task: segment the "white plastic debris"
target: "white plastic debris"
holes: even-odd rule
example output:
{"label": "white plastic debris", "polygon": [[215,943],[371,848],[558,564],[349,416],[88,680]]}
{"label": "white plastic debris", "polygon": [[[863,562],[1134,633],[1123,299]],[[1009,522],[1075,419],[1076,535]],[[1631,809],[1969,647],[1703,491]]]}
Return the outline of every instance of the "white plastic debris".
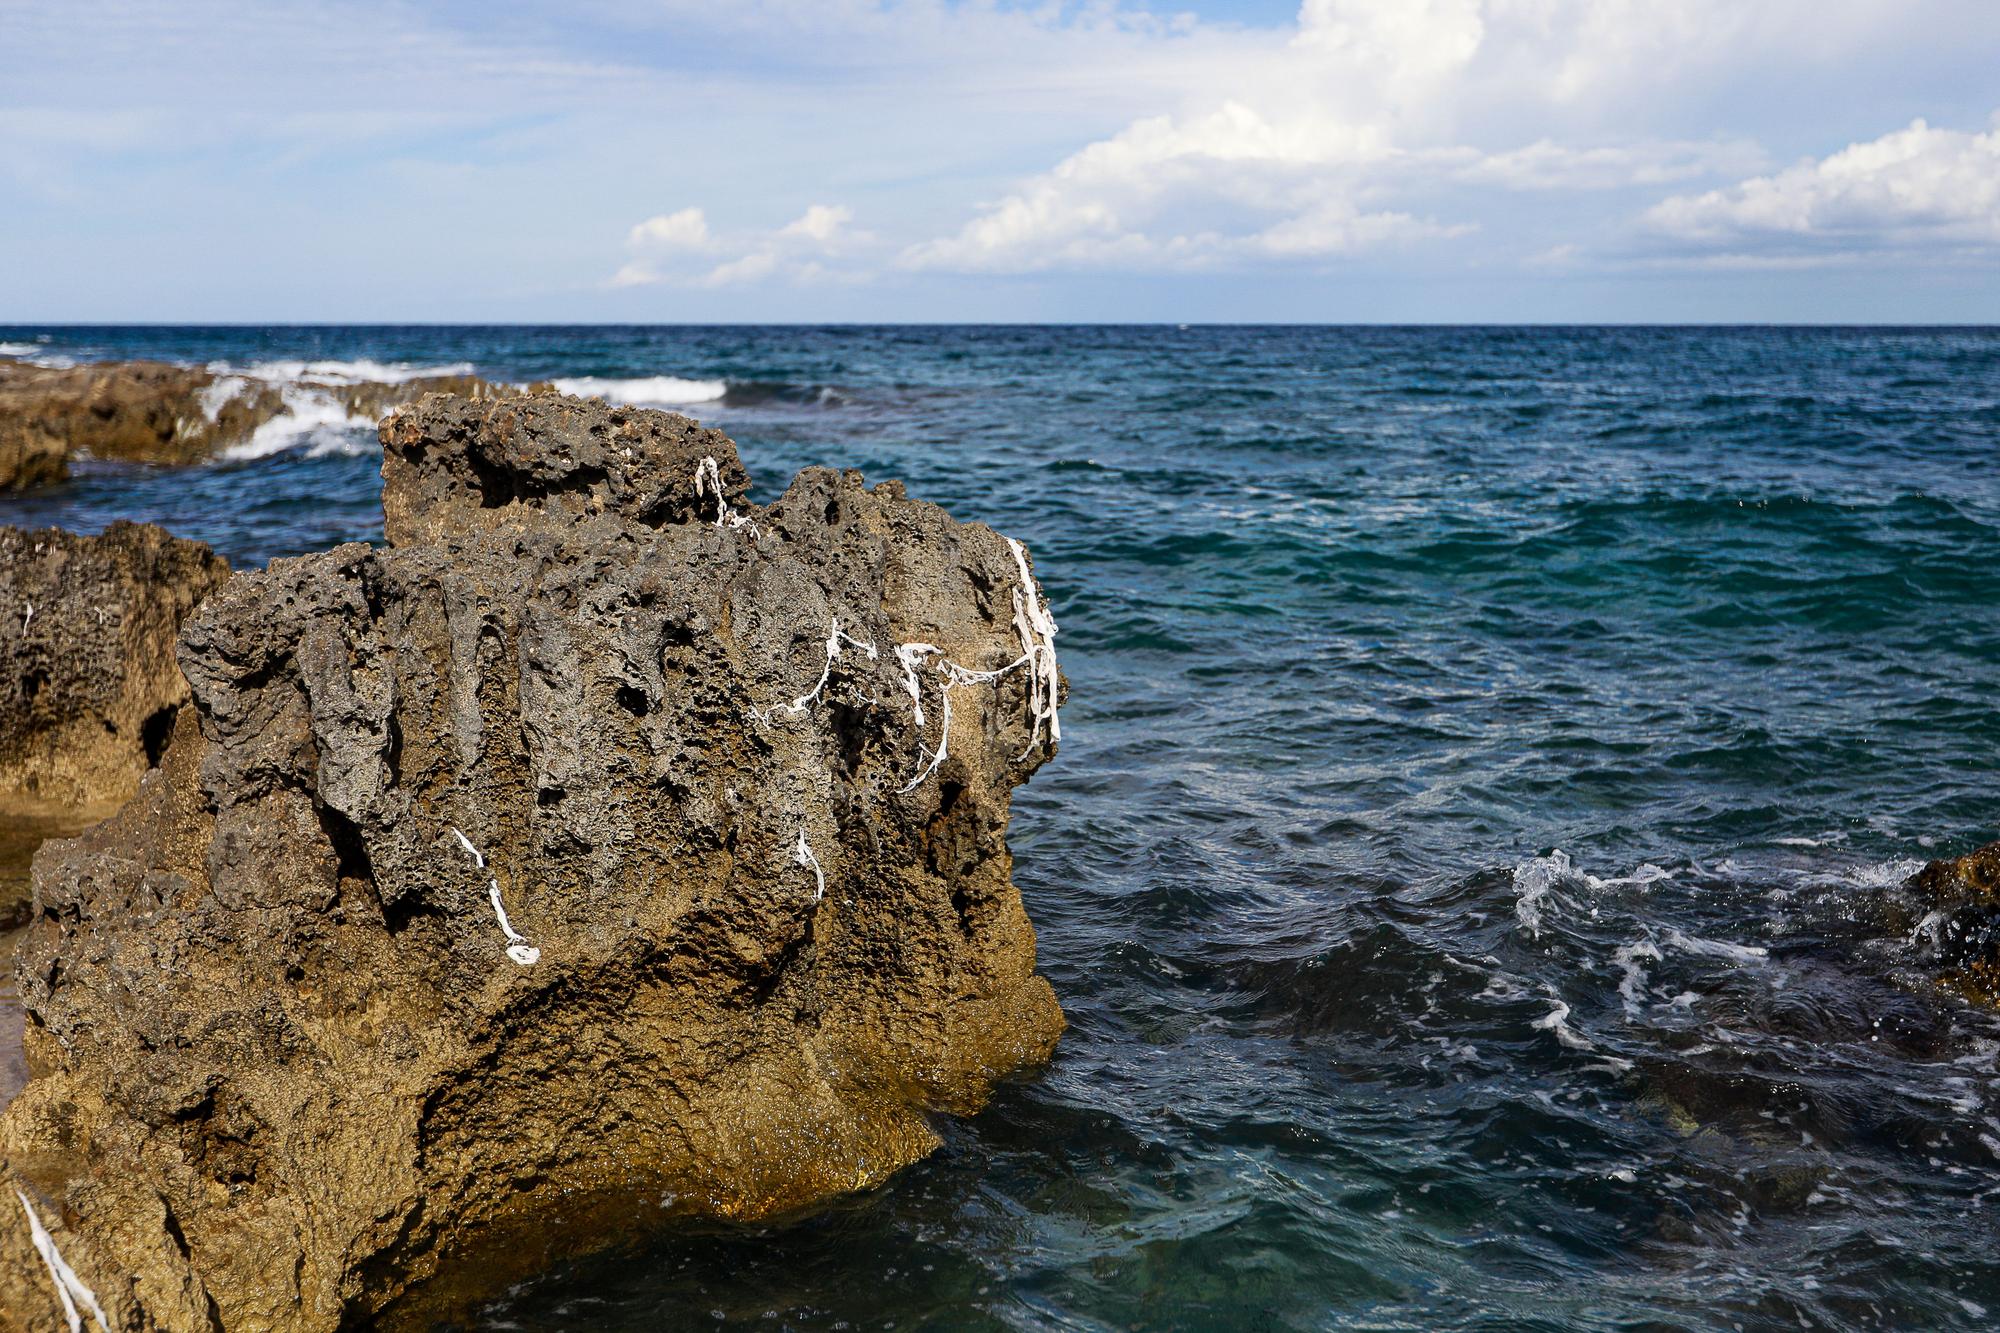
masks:
{"label": "white plastic debris", "polygon": [[802,824],[794,851],[794,863],[803,868],[810,868],[815,875],[816,885],[814,899],[815,905],[823,899],[825,891],[825,879],[820,863],[808,844],[805,828]]}
{"label": "white plastic debris", "polygon": [[32,1244],[44,1261],[55,1287],[71,1333],[81,1333],[82,1318],[77,1306],[78,1299],[87,1307],[97,1327],[105,1333],[110,1333],[107,1319],[93,1292],[63,1260],[51,1236],[25,1193],[17,1188],[16,1193],[29,1222]]}
{"label": "white plastic debris", "polygon": [[26,633],[31,623],[35,613],[35,609],[31,601],[24,599],[25,609],[23,623],[23,633]]}
{"label": "white plastic debris", "polygon": [[[514,930],[504,908],[496,877],[489,876],[489,899],[499,925],[508,943],[506,954],[514,962],[523,966],[531,966],[539,961],[540,951]],[[457,827],[453,826],[450,830],[480,870],[488,869],[483,855]]]}
{"label": "white plastic debris", "polygon": [[727,503],[716,459],[712,456],[704,456],[694,469],[693,488],[698,503],[706,493],[712,491],[717,508],[716,527],[735,529],[749,527],[753,539],[761,535],[755,522],[746,515],[736,513]]}
{"label": "white plastic debris", "polygon": [[914,724],[920,729],[924,726],[925,718],[917,669],[925,658],[941,651],[936,645],[920,642],[900,644],[895,650],[895,655],[904,672],[905,689],[913,699]]}
{"label": "white plastic debris", "polygon": [[[951,690],[958,686],[992,682],[1028,664],[1029,658],[1023,657],[1003,667],[990,671],[973,671],[947,659],[939,658],[936,669],[942,677],[939,688],[940,710],[940,733],[937,746],[924,767],[898,793],[906,793],[913,790],[934,773],[947,755],[951,720]],[[930,644],[902,645],[897,651],[899,659],[909,668],[909,659],[904,658],[904,650],[911,648],[927,649],[931,654],[939,651]],[[923,718],[919,697],[915,719],[921,729]],[[919,751],[921,755],[923,748],[920,734]]]}
{"label": "white plastic debris", "polygon": [[754,714],[762,720],[781,712],[794,716],[802,715],[817,700],[830,679],[831,667],[841,654],[841,644],[844,642],[859,650],[872,661],[878,659],[878,651],[873,643],[859,640],[841,630],[836,616],[831,623],[831,628],[825,644],[825,660],[821,675],[812,690],[789,702],[776,705],[768,714]]}
{"label": "white plastic debris", "polygon": [[1030,705],[1034,713],[1035,725],[1029,749],[1039,740],[1046,724],[1051,742],[1061,739],[1058,702],[1060,680],[1053,641],[1057,628],[1030,570],[1024,548],[1018,540],[1008,537],[1007,542],[1016,563],[1020,581],[1014,595],[1016,629],[1021,638],[1030,676]]}
{"label": "white plastic debris", "polygon": [[937,655],[942,651],[932,644],[917,642],[902,644],[894,651],[904,671],[904,687],[913,699],[914,720],[921,734],[925,722],[918,666],[936,656],[935,669],[940,675],[940,734],[938,743],[919,772],[900,791],[910,792],[938,770],[948,751],[951,710],[950,692],[956,686],[991,682],[1022,668],[1028,672],[1028,701],[1033,721],[1031,740],[1021,759],[1031,752],[1046,731],[1051,742],[1061,740],[1058,704],[1060,681],[1053,639],[1058,630],[1028,566],[1025,547],[1010,537],[1008,542],[1020,579],[1013,593],[1014,626],[1021,641],[1023,655],[1002,667],[988,671],[975,671]]}

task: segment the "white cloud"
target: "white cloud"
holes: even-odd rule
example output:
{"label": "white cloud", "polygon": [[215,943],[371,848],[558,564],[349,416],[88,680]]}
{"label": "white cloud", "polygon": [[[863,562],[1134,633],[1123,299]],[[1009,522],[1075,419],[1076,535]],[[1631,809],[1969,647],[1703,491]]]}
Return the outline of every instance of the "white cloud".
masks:
{"label": "white cloud", "polygon": [[1391,154],[1378,130],[1323,114],[1271,116],[1233,99],[1197,118],[1146,118],[1113,137],[1081,150],[976,217],[955,235],[912,246],[901,257],[907,267],[994,271],[1026,271],[1067,266],[1192,267],[1233,255],[1324,255],[1350,252],[1367,244],[1440,232],[1438,225],[1402,214],[1361,210],[1350,197],[1354,170]]}
{"label": "white cloud", "polygon": [[628,245],[634,249],[703,249],[710,244],[710,236],[705,215],[701,208],[687,207],[672,213],[654,216],[634,226],[628,236]]}
{"label": "white cloud", "polygon": [[1652,208],[1644,220],[1653,231],[1690,250],[1775,258],[1921,247],[1943,251],[2000,246],[2000,128],[1983,134],[1934,128],[1919,118],[1908,127],[1781,171],[1703,193],[1671,197]]}
{"label": "white cloud", "polygon": [[[822,261],[873,239],[848,227],[855,215],[847,206],[813,203],[795,220],[774,229],[719,234],[711,232],[703,209],[691,207],[653,217],[630,228],[626,244],[640,255],[623,265],[609,281],[614,288],[672,283],[711,288],[757,283],[781,274],[797,281],[819,281],[831,276]],[[732,256],[717,262],[708,262],[718,253]]]}
{"label": "white cloud", "polygon": [[1468,149],[1443,156],[1461,161],[1456,178],[1469,184],[1494,186],[1513,191],[1621,189],[1637,185],[1659,185],[1719,174],[1742,174],[1762,167],[1766,154],[1749,142],[1643,142],[1617,145],[1567,146],[1545,138],[1519,148],[1484,154]]}
{"label": "white cloud", "polygon": [[766,250],[754,252],[716,266],[700,280],[703,286],[715,287],[759,281],[770,276],[778,267],[778,257],[774,252]]}
{"label": "white cloud", "polygon": [[[1481,230],[1480,192],[1616,190],[1743,174],[1765,165],[1763,150],[1744,140],[1636,139],[1575,143],[1575,101],[1643,76],[1648,61],[1703,58],[1705,38],[1746,25],[1723,0],[1686,0],[1667,18],[1637,0],[1304,0],[1287,44],[1219,66],[1183,110],[1138,119],[1030,177],[950,234],[908,245],[898,261],[905,267],[970,272],[1028,272],[1060,268],[1176,269],[1264,263],[1322,262],[1387,246],[1465,237]],[[1565,135],[1506,140],[1538,119],[1564,125]],[[1874,0],[1828,0],[1849,10]]]}
{"label": "white cloud", "polygon": [[810,206],[800,218],[780,229],[779,237],[800,238],[822,244],[830,242],[838,231],[853,219],[852,211],[846,207],[815,204]]}

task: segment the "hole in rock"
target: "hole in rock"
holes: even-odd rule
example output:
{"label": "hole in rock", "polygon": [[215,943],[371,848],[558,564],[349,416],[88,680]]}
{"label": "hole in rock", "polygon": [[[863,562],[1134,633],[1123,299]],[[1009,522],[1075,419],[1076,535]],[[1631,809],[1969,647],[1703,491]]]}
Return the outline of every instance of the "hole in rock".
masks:
{"label": "hole in rock", "polygon": [[179,705],[168,705],[149,715],[141,725],[140,740],[148,767],[157,767],[161,761],[172,735]]}

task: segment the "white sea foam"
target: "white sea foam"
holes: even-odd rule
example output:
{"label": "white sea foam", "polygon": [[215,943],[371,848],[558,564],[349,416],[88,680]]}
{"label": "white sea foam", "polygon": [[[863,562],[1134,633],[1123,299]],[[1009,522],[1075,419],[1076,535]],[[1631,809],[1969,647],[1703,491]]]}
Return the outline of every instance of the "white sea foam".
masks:
{"label": "white sea foam", "polygon": [[280,389],[289,411],[260,425],[249,439],[224,451],[222,458],[238,461],[261,458],[308,446],[312,457],[330,453],[360,453],[367,447],[368,433],[374,423],[368,418],[351,415],[346,406],[327,394],[304,385],[289,384]]}
{"label": "white sea foam", "polygon": [[1845,879],[1856,887],[1868,890],[1896,888],[1923,867],[1925,862],[1914,859],[1897,859],[1881,863],[1859,865],[1846,872]]}
{"label": "white sea foam", "polygon": [[1647,889],[1653,884],[1675,879],[1682,871],[1643,862],[1628,875],[1609,878],[1600,878],[1578,868],[1564,850],[1554,849],[1549,854],[1517,864],[1513,872],[1517,919],[1532,937],[1539,937],[1547,906],[1568,901],[1556,890],[1565,886],[1596,893],[1611,889]]}
{"label": "white sea foam", "polygon": [[1517,865],[1512,873],[1516,896],[1516,918],[1532,937],[1539,937],[1544,903],[1560,880],[1572,873],[1572,864],[1567,854],[1558,850],[1548,856],[1535,858]]}
{"label": "white sea foam", "polygon": [[19,358],[31,356],[40,349],[36,344],[16,342],[0,342],[0,356]]}
{"label": "white sea foam", "polygon": [[214,380],[199,394],[199,404],[210,423],[216,421],[224,407],[249,387],[250,381],[244,377],[225,375]]}
{"label": "white sea foam", "polygon": [[1688,936],[1677,929],[1669,928],[1664,935],[1665,942],[1672,948],[1691,956],[1721,959],[1739,963],[1760,961],[1768,958],[1768,950],[1760,946],[1748,946]]}
{"label": "white sea foam", "polygon": [[600,397],[609,401],[628,405],[661,407],[717,401],[725,395],[728,387],[726,381],[717,379],[696,380],[670,376],[656,376],[624,379],[591,377],[557,379],[551,382],[561,393],[586,397]]}
{"label": "white sea foam", "polygon": [[1614,952],[1613,961],[1621,970],[1622,974],[1618,989],[1628,1016],[1637,1017],[1644,1003],[1643,996],[1647,975],[1643,965],[1645,961],[1660,962],[1663,956],[1657,946],[1649,940],[1640,940],[1620,947]]}
{"label": "white sea foam", "polygon": [[240,374],[281,383],[303,381],[322,384],[401,383],[420,378],[474,374],[477,368],[469,361],[435,365],[413,365],[406,363],[384,363],[369,359],[349,360],[328,359],[310,360],[279,359],[238,366],[226,361],[212,362],[207,369],[216,374]]}

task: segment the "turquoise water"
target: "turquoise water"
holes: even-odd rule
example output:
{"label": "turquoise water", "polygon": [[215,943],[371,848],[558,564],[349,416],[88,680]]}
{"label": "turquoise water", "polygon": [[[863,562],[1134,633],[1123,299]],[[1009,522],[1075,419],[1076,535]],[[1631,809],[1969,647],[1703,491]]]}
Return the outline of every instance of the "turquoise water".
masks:
{"label": "turquoise water", "polygon": [[[679,1234],[517,1291],[482,1317],[487,1329],[1979,1329],[2000,1322],[2000,1020],[1894,984],[1907,954],[1868,925],[1870,895],[1926,859],[2000,836],[2000,337],[1980,330],[1382,330],[1156,328],[0,329],[0,349],[43,358],[146,355],[236,365],[316,359],[573,379],[621,397],[673,402],[734,435],[765,499],[806,462],[856,467],[1028,541],[1056,611],[1071,689],[1062,754],[1020,794],[1012,838],[1044,965],[1073,1023],[1052,1069],[945,1132],[946,1148],[884,1189],[781,1228]],[[85,465],[65,489],[0,503],[0,521],[95,528],[115,517],[153,518],[244,563],[378,534],[376,455],[365,431],[333,423],[190,473]]]}

